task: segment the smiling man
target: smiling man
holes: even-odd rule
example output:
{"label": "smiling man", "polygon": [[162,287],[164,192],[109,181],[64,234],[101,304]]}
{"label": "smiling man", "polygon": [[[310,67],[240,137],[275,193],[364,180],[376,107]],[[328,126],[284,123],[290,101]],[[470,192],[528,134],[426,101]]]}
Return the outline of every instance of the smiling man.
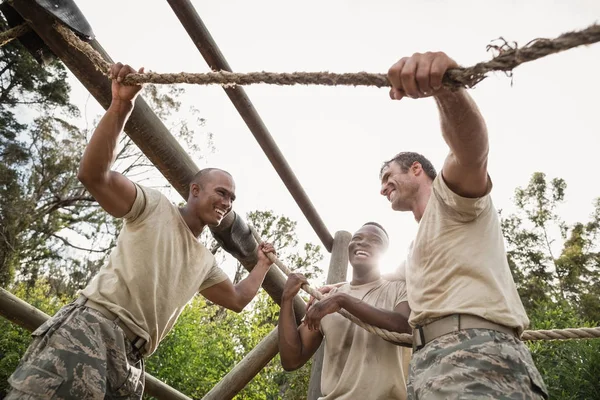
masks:
{"label": "smiling man", "polygon": [[327,297],[310,307],[302,324],[298,328],[293,309],[293,299],[302,285],[307,282],[305,277],[299,274],[291,274],[284,289],[278,326],[281,361],[285,370],[291,371],[301,367],[310,359],[324,340],[325,347],[321,385],[322,399],[368,399],[377,400],[406,399],[406,353],[410,354],[410,349],[397,346],[359,327],[337,313],[342,307],[366,323],[391,331],[406,333],[411,331],[407,319],[410,312],[406,299],[406,288],[403,281],[390,282],[381,279],[379,261],[389,245],[386,231],[377,223],[366,223],[354,234],[348,247],[350,263],[353,269],[352,281],[333,289]]}
{"label": "smiling man", "polygon": [[200,170],[191,182],[187,203],[181,208],[176,207],[160,192],[134,183],[120,173],[111,170],[119,136],[134,106],[134,100],[142,86],[125,86],[120,83],[125,76],[135,70],[119,63],[112,67],[112,102],[89,141],[80,164],[79,179],[100,205],[112,216],[124,219],[123,227],[107,262],[84,290],[76,301],[64,307],[53,317],[33,332],[34,340],[9,381],[12,387],[6,399],[94,399],[116,398],[138,399],[142,397],[144,382],[144,358],[154,351],[173,326],[186,305],[198,291],[213,302],[237,312],[241,311],[255,296],[271,264],[265,253],[273,251],[271,244],[261,244],[258,253],[258,262],[247,278],[235,286],[217,265],[211,252],[199,242],[198,238],[206,226],[217,226],[230,210],[235,199],[235,185],[230,173],[214,168]]}
{"label": "smiling man", "polygon": [[408,255],[406,270],[408,300],[411,310],[410,322],[413,327],[414,351],[409,373],[409,398],[426,400],[449,399],[517,398],[538,399],[547,397],[546,388],[527,348],[519,338],[529,322],[508,265],[499,218],[490,196],[492,185],[487,169],[489,146],[486,124],[475,103],[464,89],[452,91],[442,87],[442,78],[448,69],[457,67],[457,63],[442,52],[413,55],[402,59],[391,67],[387,75],[393,87],[390,92],[391,99],[434,97],[440,115],[442,134],[450,150],[439,175],[431,162],[421,155],[413,152],[400,153],[384,164],[381,170],[381,194],[388,199],[393,210],[412,212],[420,226]]}

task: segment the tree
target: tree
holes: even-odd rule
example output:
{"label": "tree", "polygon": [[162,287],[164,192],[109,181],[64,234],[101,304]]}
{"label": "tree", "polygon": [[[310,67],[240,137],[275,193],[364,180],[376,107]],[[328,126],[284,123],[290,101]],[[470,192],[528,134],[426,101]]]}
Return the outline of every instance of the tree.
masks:
{"label": "tree", "polygon": [[[0,60],[0,285],[5,287],[12,283],[16,273],[19,281],[26,281],[31,289],[41,276],[50,277],[51,287],[58,293],[74,293],[83,287],[98,270],[115,243],[115,237],[121,227],[121,222],[102,211],[76,179],[79,162],[91,130],[79,128],[80,121],[78,109],[69,102],[69,89],[66,70],[57,60],[46,67],[40,66],[16,40],[0,49],[2,56]],[[184,117],[179,99],[184,93],[183,89],[176,87],[161,89],[149,84],[143,92],[152,107],[194,157],[200,158],[201,151],[212,152],[212,136],[207,134],[206,148],[201,149],[197,144],[204,121],[193,106]],[[157,173],[154,167],[128,137],[124,134],[114,168],[139,182],[156,177]],[[195,117],[194,126],[187,122],[190,116]],[[0,28],[7,26],[0,20]]]}
{"label": "tree", "polygon": [[[10,282],[19,263],[20,243],[19,236],[26,222],[19,219],[30,211],[23,200],[23,193],[21,189],[30,160],[30,143],[24,142],[23,137],[29,127],[18,119],[15,113],[24,114],[28,110],[39,111],[44,110],[48,113],[44,119],[48,121],[48,114],[61,113],[72,116],[77,115],[77,110],[69,101],[68,95],[70,88],[66,81],[66,71],[60,63],[54,62],[44,69],[35,61],[16,40],[0,49],[0,228],[0,285],[4,286]],[[38,119],[37,124],[38,132],[44,129],[44,121]],[[5,30],[7,26],[4,20],[0,17],[0,29]]]}
{"label": "tree", "polygon": [[502,219],[503,233],[506,239],[509,264],[518,284],[519,292],[528,311],[532,311],[538,303],[566,301],[574,307],[582,318],[592,321],[600,322],[600,247],[597,242],[600,231],[600,198],[594,201],[594,210],[588,223],[576,223],[570,226],[557,214],[557,208],[565,199],[566,184],[564,180],[556,178],[548,182],[544,173],[537,172],[533,175],[526,188],[516,188],[515,197],[516,213]]}
{"label": "tree", "polygon": [[[591,326],[597,326],[600,322],[600,292],[599,288],[600,258],[598,238],[600,226],[600,198],[594,201],[594,209],[588,222],[568,225],[558,214],[558,207],[564,201],[567,186],[564,180],[557,178],[548,181],[544,173],[534,173],[527,187],[517,189],[515,193],[516,212],[502,219],[502,226],[507,245],[508,261],[516,281],[520,295],[531,321],[530,329],[558,329]],[[545,341],[529,343],[535,363],[541,373],[553,399],[587,399],[600,398],[596,377],[600,375],[600,340]]]}

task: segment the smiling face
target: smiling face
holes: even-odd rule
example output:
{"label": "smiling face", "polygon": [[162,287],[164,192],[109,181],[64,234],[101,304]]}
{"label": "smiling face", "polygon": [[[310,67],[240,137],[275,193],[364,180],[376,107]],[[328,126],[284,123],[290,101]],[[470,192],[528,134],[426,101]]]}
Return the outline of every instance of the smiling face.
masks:
{"label": "smiling face", "polygon": [[387,249],[389,242],[387,235],[379,226],[367,224],[362,226],[359,230],[355,232],[349,244],[349,260],[353,268],[360,268],[371,269],[378,268],[380,259]]}
{"label": "smiling face", "polygon": [[391,204],[392,209],[396,211],[410,211],[419,189],[419,183],[418,176],[421,175],[422,169],[420,163],[416,162],[406,171],[403,171],[402,167],[397,162],[391,161],[382,169],[380,194],[386,197]]}
{"label": "smiling face", "polygon": [[218,226],[226,214],[231,211],[233,202],[236,198],[235,193],[235,184],[232,177],[225,171],[215,169],[208,172],[191,185],[190,200],[188,201],[195,216],[200,220],[203,225],[214,226]]}

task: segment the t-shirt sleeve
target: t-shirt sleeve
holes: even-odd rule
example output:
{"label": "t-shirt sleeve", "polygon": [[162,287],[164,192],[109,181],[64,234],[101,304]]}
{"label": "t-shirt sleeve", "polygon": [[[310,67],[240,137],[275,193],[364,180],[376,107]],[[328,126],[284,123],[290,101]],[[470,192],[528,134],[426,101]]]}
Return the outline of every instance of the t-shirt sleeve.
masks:
{"label": "t-shirt sleeve", "polygon": [[155,210],[163,196],[159,191],[141,186],[135,183],[136,191],[136,197],[132,206],[128,213],[123,217],[126,223],[139,223],[145,219]]}
{"label": "t-shirt sleeve", "polygon": [[453,192],[447,185],[442,175],[443,171],[438,174],[433,183],[433,192],[437,199],[447,207],[449,216],[456,220],[465,222],[472,221],[489,208],[491,203],[489,194],[491,190],[492,186],[491,180],[488,175],[488,190],[484,196],[477,198],[469,198],[463,197]]}
{"label": "t-shirt sleeve", "polygon": [[403,302],[408,301],[407,297],[407,293],[406,282],[403,280],[399,281],[397,281],[393,282],[394,291],[395,297],[394,308],[396,308],[399,304]]}
{"label": "t-shirt sleeve", "polygon": [[202,283],[199,289],[200,292],[206,289],[222,282],[228,279],[227,275],[218,265],[216,260],[213,260],[212,266],[205,279]]}

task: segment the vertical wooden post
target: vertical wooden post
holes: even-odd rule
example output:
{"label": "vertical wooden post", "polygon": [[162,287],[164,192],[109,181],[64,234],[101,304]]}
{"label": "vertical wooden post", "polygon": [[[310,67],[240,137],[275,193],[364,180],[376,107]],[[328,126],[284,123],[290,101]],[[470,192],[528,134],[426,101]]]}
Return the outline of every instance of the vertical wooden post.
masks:
{"label": "vertical wooden post", "polygon": [[[338,231],[335,235],[333,245],[327,279],[327,284],[331,284],[345,281],[347,278],[348,258],[348,246],[352,236],[349,232],[343,231]],[[317,400],[321,395],[321,376],[323,364],[324,348],[322,343],[320,347],[313,357],[310,381],[307,397],[307,400]]]}

